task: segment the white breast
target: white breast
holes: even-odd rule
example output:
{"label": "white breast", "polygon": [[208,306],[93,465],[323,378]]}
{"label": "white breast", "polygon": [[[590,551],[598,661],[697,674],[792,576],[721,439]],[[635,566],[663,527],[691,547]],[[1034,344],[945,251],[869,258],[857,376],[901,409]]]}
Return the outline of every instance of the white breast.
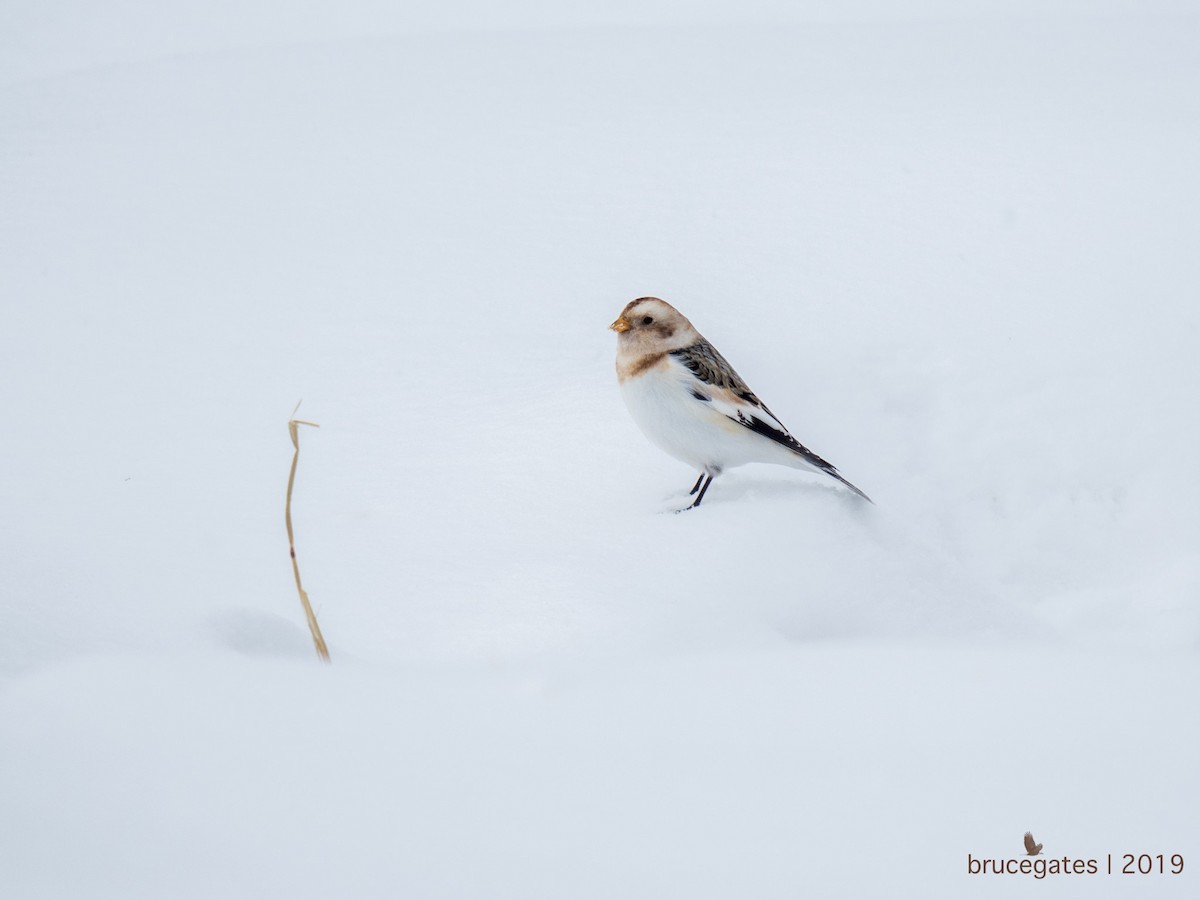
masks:
{"label": "white breast", "polygon": [[699,471],[715,475],[724,469],[752,462],[782,462],[790,465],[790,452],[733,421],[692,395],[695,380],[688,370],[670,357],[665,357],[662,362],[640,375],[625,379],[621,385],[622,397],[634,420],[649,439],[663,451]]}

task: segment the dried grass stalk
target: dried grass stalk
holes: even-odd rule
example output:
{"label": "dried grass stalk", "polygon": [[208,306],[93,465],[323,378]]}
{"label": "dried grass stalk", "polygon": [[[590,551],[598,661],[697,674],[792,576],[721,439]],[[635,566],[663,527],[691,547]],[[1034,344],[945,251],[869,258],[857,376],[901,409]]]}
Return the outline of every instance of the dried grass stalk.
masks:
{"label": "dried grass stalk", "polygon": [[288,481],[285,509],[285,517],[291,558],[296,585],[318,656],[328,664],[330,655],[306,591],[303,589],[294,544],[294,534],[291,516],[291,503],[299,453],[298,425],[305,425],[316,427],[321,427],[315,423],[294,419],[299,407],[298,403],[288,424],[291,440],[295,449]]}

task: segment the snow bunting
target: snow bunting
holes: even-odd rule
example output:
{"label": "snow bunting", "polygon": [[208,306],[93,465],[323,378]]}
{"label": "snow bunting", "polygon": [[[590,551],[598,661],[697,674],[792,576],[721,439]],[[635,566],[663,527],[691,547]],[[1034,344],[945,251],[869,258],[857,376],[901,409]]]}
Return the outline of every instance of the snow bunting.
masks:
{"label": "snow bunting", "polygon": [[698,507],[713,479],[726,469],[754,462],[773,463],[825,473],[869,502],[867,495],[840,475],[835,467],[799,443],[753,392],[717,350],[674,307],[659,298],[645,297],[631,301],[609,328],[619,333],[616,368],[623,398],[635,422],[654,445],[701,472],[689,495],[698,495],[689,508]]}

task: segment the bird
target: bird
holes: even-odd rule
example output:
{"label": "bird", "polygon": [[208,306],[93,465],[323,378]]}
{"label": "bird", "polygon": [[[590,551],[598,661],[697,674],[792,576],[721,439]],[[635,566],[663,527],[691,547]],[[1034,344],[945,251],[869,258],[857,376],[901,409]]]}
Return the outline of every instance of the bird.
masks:
{"label": "bird", "polygon": [[1024,836],[1024,845],[1028,856],[1036,856],[1040,854],[1044,845],[1040,843],[1035,843],[1032,833],[1027,831]]}
{"label": "bird", "polygon": [[674,306],[658,297],[642,297],[629,302],[609,328],[617,333],[616,369],[621,395],[632,417],[649,440],[670,455],[701,473],[688,495],[696,498],[686,509],[698,508],[713,480],[727,469],[753,462],[774,463],[821,473],[870,503],[870,498],[824,459],[798,442],[718,351]]}

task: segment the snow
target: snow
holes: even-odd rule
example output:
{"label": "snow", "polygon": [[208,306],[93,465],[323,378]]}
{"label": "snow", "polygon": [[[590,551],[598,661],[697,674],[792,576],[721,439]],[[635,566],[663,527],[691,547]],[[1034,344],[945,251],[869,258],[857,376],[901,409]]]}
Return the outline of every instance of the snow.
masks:
{"label": "snow", "polygon": [[[0,371],[5,439],[0,443],[0,886],[5,897],[728,897],[994,896],[1020,877],[968,876],[965,857],[1016,857],[1030,828],[1049,857],[1185,853],[1183,875],[1048,877],[1053,896],[1195,896],[1200,610],[1200,473],[1195,405],[1200,171],[1200,19],[1184,4],[907,4],[691,6],[670,2],[545,9],[539,4],[333,5],[72,3],[8,3],[0,33]],[[698,511],[675,515],[696,475],[651,447],[628,418],[616,390],[610,322],[630,298],[663,295],[693,320],[797,436],[873,497],[876,508],[795,470],[748,466],[718,478]],[[301,458],[293,509],[301,569],[334,659],[317,663],[292,583],[283,524],[290,410],[302,398]]]}

